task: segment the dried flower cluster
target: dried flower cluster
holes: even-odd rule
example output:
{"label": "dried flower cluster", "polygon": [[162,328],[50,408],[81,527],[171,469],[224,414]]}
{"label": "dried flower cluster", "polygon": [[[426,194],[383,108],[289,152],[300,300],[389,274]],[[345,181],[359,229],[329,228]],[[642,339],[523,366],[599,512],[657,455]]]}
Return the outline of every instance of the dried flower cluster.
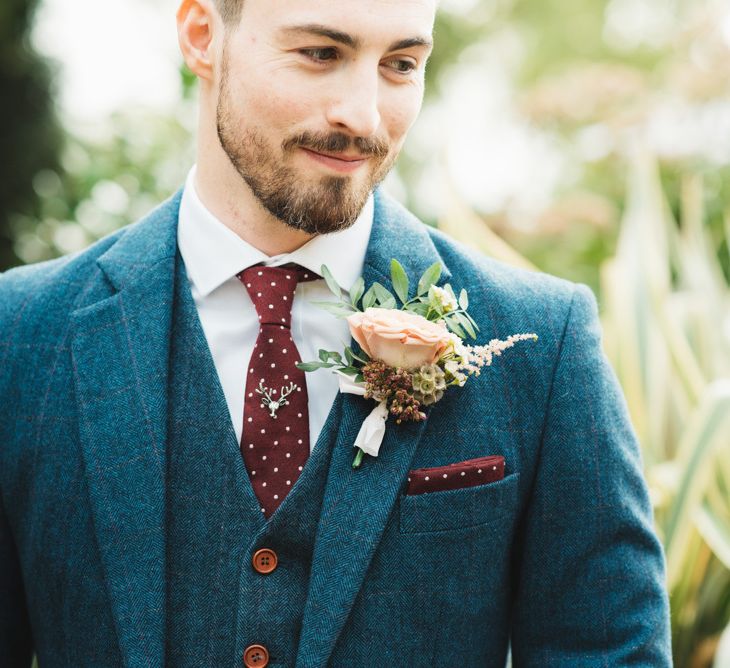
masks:
{"label": "dried flower cluster", "polygon": [[313,302],[340,317],[347,318],[351,334],[359,349],[345,348],[344,355],[335,351],[319,350],[319,360],[298,363],[297,367],[308,372],[323,368],[336,370],[341,376],[340,391],[354,393],[379,402],[364,422],[355,442],[357,451],[352,468],[358,468],[365,453],[377,456],[384,435],[386,419],[392,415],[396,423],[424,421],[427,417],[423,409],[441,400],[449,386],[463,386],[471,375],[479,376],[481,368],[492,364],[493,358],[520,341],[537,339],[536,334],[515,334],[504,340],[494,339],[484,346],[468,346],[463,341],[468,337],[476,340],[479,327],[467,311],[470,302],[466,289],[462,288],[457,296],[450,284],[438,285],[442,269],[440,262],[436,262],[425,270],[414,286],[404,267],[395,259],[391,259],[392,292],[376,281],[366,290],[364,278],[360,277],[345,295],[326,265],[322,265],[322,274],[337,302]]}
{"label": "dried flower cluster", "polygon": [[413,394],[413,383],[411,373],[404,369],[390,367],[381,361],[373,360],[362,367],[362,373],[365,384],[365,399],[372,398],[380,402],[385,401],[391,415],[395,416],[397,425],[404,421],[420,421],[426,419],[426,414],[420,410],[420,403]]}

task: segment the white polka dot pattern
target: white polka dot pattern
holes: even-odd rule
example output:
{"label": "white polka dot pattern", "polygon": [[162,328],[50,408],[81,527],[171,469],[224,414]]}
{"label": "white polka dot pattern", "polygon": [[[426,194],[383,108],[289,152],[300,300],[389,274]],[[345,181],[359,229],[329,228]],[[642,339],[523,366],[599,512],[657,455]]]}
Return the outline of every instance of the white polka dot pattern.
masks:
{"label": "white polka dot pattern", "polygon": [[241,449],[254,491],[261,504],[263,514],[268,519],[282,502],[298,478],[309,456],[309,425],[305,374],[294,365],[301,359],[291,336],[291,306],[298,281],[315,280],[320,276],[299,266],[290,264],[283,267],[264,267],[256,264],[237,275],[246,288],[258,315],[260,328],[255,348],[258,354],[252,354],[246,379],[243,428]]}
{"label": "white polka dot pattern", "polygon": [[419,468],[409,471],[407,481],[408,483],[406,493],[408,495],[450,490],[490,483],[503,479],[505,466],[504,457],[500,455],[491,455],[436,467]]}

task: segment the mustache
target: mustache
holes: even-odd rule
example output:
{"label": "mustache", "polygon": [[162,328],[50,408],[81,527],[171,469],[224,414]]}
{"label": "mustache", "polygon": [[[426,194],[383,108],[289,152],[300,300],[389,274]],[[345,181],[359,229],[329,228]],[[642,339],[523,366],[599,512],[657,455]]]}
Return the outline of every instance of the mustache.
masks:
{"label": "mustache", "polygon": [[359,137],[351,137],[343,133],[317,134],[305,131],[284,141],[282,145],[284,150],[288,151],[298,146],[318,152],[335,153],[342,153],[354,146],[357,153],[364,155],[385,158],[389,152],[388,144],[382,139]]}

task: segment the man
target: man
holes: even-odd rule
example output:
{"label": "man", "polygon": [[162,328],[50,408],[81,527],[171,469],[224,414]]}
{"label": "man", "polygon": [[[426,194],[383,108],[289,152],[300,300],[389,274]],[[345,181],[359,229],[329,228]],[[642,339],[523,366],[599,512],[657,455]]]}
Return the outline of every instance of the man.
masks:
{"label": "man", "polygon": [[[587,288],[517,270],[479,256],[423,225],[376,187],[391,168],[422,102],[424,70],[431,46],[436,0],[230,0],[184,0],[178,12],[179,41],[186,63],[201,81],[197,163],[183,189],[144,219],[74,256],[9,272],[0,278],[1,377],[0,470],[0,663],[26,667],[34,650],[41,666],[504,666],[510,645],[513,666],[670,666],[663,554],[657,540],[637,446],[615,378],[601,352],[595,301]],[[517,332],[537,332],[540,340],[515,349],[431,407],[426,422],[389,424],[380,453],[353,470],[353,442],[373,403],[338,391],[337,377],[324,371],[304,375],[292,363],[351,342],[347,324],[309,303],[327,297],[320,267],[325,263],[343,291],[359,277],[387,284],[393,256],[403,264],[412,284],[434,262],[442,264],[441,284],[467,289],[482,343]],[[475,462],[491,454],[505,457],[502,480],[410,494],[409,471],[459,464],[455,469],[482,473]],[[264,409],[262,396],[281,384],[292,404]]]}

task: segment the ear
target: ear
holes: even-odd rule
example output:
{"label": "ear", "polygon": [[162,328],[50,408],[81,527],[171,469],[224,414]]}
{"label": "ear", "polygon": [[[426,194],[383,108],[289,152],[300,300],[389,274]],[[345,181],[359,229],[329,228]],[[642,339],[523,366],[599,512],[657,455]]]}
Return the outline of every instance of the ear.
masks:
{"label": "ear", "polygon": [[213,73],[214,50],[213,48],[214,28],[223,30],[222,23],[213,4],[208,0],[183,0],[178,9],[176,14],[179,45],[185,62],[189,69],[200,78],[213,80]]}

